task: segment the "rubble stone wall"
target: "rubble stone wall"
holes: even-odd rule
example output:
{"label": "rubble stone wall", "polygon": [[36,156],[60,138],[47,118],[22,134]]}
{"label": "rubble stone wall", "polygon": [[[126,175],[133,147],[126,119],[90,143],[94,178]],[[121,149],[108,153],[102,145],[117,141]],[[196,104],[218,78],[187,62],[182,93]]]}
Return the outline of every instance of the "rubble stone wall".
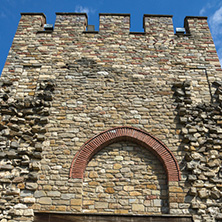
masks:
{"label": "rubble stone wall", "polygon": [[[218,218],[222,218],[221,145],[221,103],[222,71],[208,25],[206,17],[185,17],[186,34],[175,34],[171,15],[143,15],[144,33],[130,32],[130,14],[100,14],[100,31],[86,31],[87,15],[83,13],[57,13],[53,31],[44,31],[43,25],[47,22],[43,13],[23,13],[1,77],[0,100],[1,104],[0,131],[0,218],[2,222],[13,221],[34,221],[34,212],[99,213],[122,214],[151,214],[192,215],[195,222],[202,221],[214,221]],[[70,178],[70,168],[75,156],[87,141],[103,131],[122,126],[133,127],[142,130],[154,136],[168,148],[179,165],[181,177],[179,181],[171,181],[167,179],[166,172],[170,171],[157,155],[140,144],[130,142],[125,139],[105,146],[87,162],[84,178]]]}

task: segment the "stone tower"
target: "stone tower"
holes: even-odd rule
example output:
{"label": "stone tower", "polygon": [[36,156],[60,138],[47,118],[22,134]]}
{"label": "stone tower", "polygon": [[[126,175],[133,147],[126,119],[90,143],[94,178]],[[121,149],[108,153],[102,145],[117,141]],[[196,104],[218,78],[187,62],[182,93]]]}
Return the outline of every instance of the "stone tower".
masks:
{"label": "stone tower", "polygon": [[222,139],[222,71],[208,25],[206,17],[186,17],[184,21],[185,33],[175,33],[171,15],[144,15],[143,20],[144,32],[130,32],[130,14],[100,14],[99,31],[87,31],[87,15],[83,13],[56,13],[56,21],[53,30],[43,30],[47,20],[43,13],[21,13],[21,18],[1,77],[0,90],[1,115],[0,122],[0,221],[67,221],[81,220],[94,221],[102,218],[106,221],[126,220],[137,221],[140,217],[147,221],[222,221],[222,170],[221,165],[222,153],[221,149]]}

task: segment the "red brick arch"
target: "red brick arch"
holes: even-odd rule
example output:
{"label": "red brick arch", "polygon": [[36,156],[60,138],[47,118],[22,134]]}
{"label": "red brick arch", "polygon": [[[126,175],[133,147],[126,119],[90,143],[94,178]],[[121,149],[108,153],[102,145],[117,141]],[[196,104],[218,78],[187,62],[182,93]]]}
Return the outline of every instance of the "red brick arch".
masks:
{"label": "red brick arch", "polygon": [[114,128],[103,132],[95,136],[85,143],[76,154],[72,162],[70,170],[70,178],[83,178],[85,169],[88,163],[95,154],[108,145],[116,142],[123,141],[131,141],[140,145],[150,150],[153,154],[157,156],[162,163],[165,169],[168,176],[168,181],[180,181],[180,170],[177,162],[174,156],[170,150],[160,141],[156,138],[152,136],[148,133],[142,130],[136,128],[123,126],[121,127]]}

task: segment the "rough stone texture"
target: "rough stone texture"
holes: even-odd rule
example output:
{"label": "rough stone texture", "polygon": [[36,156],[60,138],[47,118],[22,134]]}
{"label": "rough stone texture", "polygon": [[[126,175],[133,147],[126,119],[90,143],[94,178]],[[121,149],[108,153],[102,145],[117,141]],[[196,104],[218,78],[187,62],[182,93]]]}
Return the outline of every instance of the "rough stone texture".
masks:
{"label": "rough stone texture", "polygon": [[[48,115],[48,112],[50,105],[47,98],[40,96],[46,92],[51,95],[53,88],[53,83],[48,81],[40,81],[36,84],[35,95],[31,96],[27,95],[23,99],[13,95],[12,82],[7,82],[2,78],[1,90],[2,94],[0,96],[1,107],[0,109],[1,117],[0,122],[1,130],[0,134],[1,140],[0,146],[5,155],[1,155],[0,162],[0,173],[1,203],[2,205],[0,218],[6,218],[20,221],[26,219],[16,218],[18,216],[23,216],[29,220],[33,220],[33,209],[26,209],[28,205],[29,208],[35,203],[34,192],[38,187],[38,175],[37,173],[41,167],[40,161],[42,157],[41,154],[41,149],[37,148],[38,146],[43,148],[44,144],[40,138],[43,137],[46,132],[46,125],[49,121],[41,122],[41,119]],[[45,88],[42,88],[41,84],[45,84]],[[19,202],[27,205],[19,205]],[[20,209],[17,211],[18,205]]]}
{"label": "rough stone texture", "polygon": [[[121,126],[104,131],[85,143],[74,158],[70,170],[70,178],[84,178],[84,172],[87,164],[90,160],[92,155],[94,155],[104,147],[116,142],[119,142],[123,140],[128,140],[133,142],[137,144],[141,144],[144,148],[153,152],[155,156],[161,160],[166,170],[167,177],[169,182],[174,181],[178,181],[181,179],[181,175],[179,167],[175,158],[171,151],[162,143],[156,138],[144,131],[138,129],[134,127],[125,126]],[[122,161],[125,157],[119,155],[114,157],[116,161]],[[116,164],[117,168],[120,167],[118,164]],[[99,177],[97,174],[95,176]]]}
{"label": "rough stone texture", "polygon": [[[122,143],[115,143],[105,148],[95,155],[93,159],[89,162],[85,172],[85,176],[83,182],[83,212],[104,212],[115,212],[116,208],[123,210],[128,213],[139,214],[137,213],[147,214],[154,213],[152,214],[168,213],[168,194],[166,173],[158,159],[150,152],[141,147],[133,143],[120,142]],[[99,206],[104,206],[104,202],[108,203],[106,207],[96,207]],[[117,155],[118,156],[123,158],[120,160],[116,160]],[[91,177],[92,174],[97,176]]]}
{"label": "rough stone texture", "polygon": [[[220,99],[222,83],[217,81],[211,85],[215,88],[211,103],[200,103],[196,105],[189,102],[190,94],[190,82],[176,83],[175,92],[176,100],[178,103],[178,112],[180,115],[180,119],[185,117],[186,121],[181,123],[184,127],[181,131],[182,141],[181,145],[185,147],[186,153],[184,158],[186,167],[189,173],[187,180],[187,187],[191,187],[188,195],[191,201],[191,208],[205,220],[214,221],[214,217],[216,216],[220,219],[221,205],[221,185],[222,181],[221,168],[221,143],[222,145],[221,136],[222,102]],[[184,94],[177,94],[179,88]]]}
{"label": "rough stone texture", "polygon": [[[85,32],[87,21],[86,14],[57,13],[54,32],[43,31],[43,25],[46,21],[44,15],[40,13],[29,14],[23,13],[1,77],[0,86],[0,204],[0,221],[33,221],[33,211],[63,211],[75,213],[89,210],[93,213],[104,212],[115,214],[124,213],[149,214],[163,213],[161,207],[167,205],[170,214],[185,215],[192,215],[195,222],[200,221],[214,221],[222,218],[221,193],[222,189],[221,150],[222,133],[221,128],[222,73],[213,41],[205,17],[186,17],[185,21],[186,35],[174,35],[172,20],[172,16],[164,16],[144,15],[144,33],[129,33],[130,19],[128,14],[116,15],[100,14],[100,32]],[[168,181],[167,198],[160,198],[161,189],[157,175],[161,174],[162,170],[157,172],[153,169],[164,168],[161,161],[144,151],[140,144],[133,145],[124,140],[119,142],[117,151],[112,144],[91,157],[84,180],[69,178],[69,170],[75,155],[87,141],[103,131],[121,126],[132,126],[152,134],[166,145],[176,158],[181,170],[181,181]],[[134,169],[145,165],[155,167],[137,173]],[[125,165],[125,157],[137,164],[130,167]],[[100,193],[113,198],[107,202],[103,196],[95,197]],[[131,172],[137,177],[138,185],[130,177]],[[115,149],[114,153],[105,155],[108,149]],[[130,146],[138,152],[131,156]],[[117,201],[116,194],[127,197]],[[108,160],[111,161],[112,170],[108,166]],[[154,176],[149,180],[145,179],[146,176]],[[141,192],[152,192],[145,196]],[[107,181],[104,187],[103,175]],[[146,190],[140,188],[146,183]],[[97,162],[105,163],[97,166]]]}

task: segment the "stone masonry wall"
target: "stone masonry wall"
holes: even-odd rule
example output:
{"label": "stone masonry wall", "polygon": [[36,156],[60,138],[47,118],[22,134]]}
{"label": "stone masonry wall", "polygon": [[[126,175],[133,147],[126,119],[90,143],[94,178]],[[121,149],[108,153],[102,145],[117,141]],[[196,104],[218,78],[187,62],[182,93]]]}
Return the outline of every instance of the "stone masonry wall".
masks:
{"label": "stone masonry wall", "polygon": [[83,213],[88,211],[97,213],[100,212],[121,213],[125,214],[132,212],[135,214],[155,214],[168,213],[168,193],[166,173],[158,159],[150,152],[141,147],[138,148],[136,144],[123,142],[121,143],[115,143],[101,150],[89,163],[85,171],[85,176],[83,182]]}
{"label": "stone masonry wall", "polygon": [[221,89],[222,83],[217,81],[212,84],[216,90],[214,95],[212,95],[212,103],[209,104],[203,103],[197,105],[193,105],[190,99],[190,82],[175,83],[175,90],[176,100],[178,103],[178,112],[180,117],[180,121],[183,126],[181,133],[183,139],[181,144],[186,151],[184,159],[186,165],[186,169],[190,172],[187,179],[188,184],[186,185],[190,187],[189,195],[191,196],[191,208],[195,210],[199,216],[195,217],[201,220],[212,220],[216,213],[221,218],[221,198],[222,194],[221,189],[222,184],[221,169],[221,143],[222,145],[221,136],[222,132],[221,127],[221,122],[222,118],[221,113]]}
{"label": "stone masonry wall", "polygon": [[[130,32],[130,16],[126,14],[100,14],[100,31],[86,32],[87,15],[83,13],[57,13],[54,31],[44,31],[43,26],[47,21],[43,13],[22,13],[20,22],[1,77],[1,85],[0,100],[1,104],[0,135],[0,200],[1,204],[0,215],[1,222],[14,221],[33,221],[33,210],[37,212],[100,213],[104,212],[114,214],[118,213],[192,215],[195,221],[213,221],[217,218],[221,218],[221,162],[220,123],[221,97],[220,92],[222,72],[207,22],[206,17],[186,17],[184,24],[187,34],[181,35],[174,34],[172,16],[164,15],[144,15],[144,33]],[[153,156],[141,146],[129,143],[124,140],[104,148],[92,158],[87,167],[84,180],[69,178],[69,171],[74,157],[82,146],[91,138],[105,130],[120,126],[131,126],[145,131],[153,135],[164,143],[175,157],[180,167],[182,180],[162,182],[156,178],[166,181],[162,172],[166,172],[160,158]],[[107,155],[112,166],[119,166],[119,179],[113,171],[110,175],[110,180],[118,179],[110,182],[115,186],[105,188],[103,176],[92,178],[91,175],[97,175],[109,169],[106,159]],[[124,161],[107,154],[112,150],[119,155],[124,152],[124,158],[135,163],[126,169]],[[115,202],[124,190],[129,188],[135,191],[128,190],[125,202],[119,203]],[[122,173],[122,168],[136,176],[142,175],[136,182]],[[130,197],[130,192],[146,192],[141,196]],[[108,190],[97,197],[100,187]],[[105,200],[108,205],[106,209],[100,207]],[[135,161],[131,155],[131,147],[135,153]],[[115,203],[107,203],[108,197]],[[152,166],[152,179],[147,180],[151,173]],[[137,170],[145,167],[147,171]],[[135,203],[130,203],[131,199],[135,199]],[[140,190],[146,184],[146,189]]]}
{"label": "stone masonry wall", "polygon": [[38,172],[41,167],[40,161],[44,143],[44,135],[46,132],[46,125],[48,121],[50,102],[52,99],[53,83],[48,81],[44,82],[38,82],[35,96],[26,96],[23,100],[12,96],[11,85],[12,85],[11,81],[3,80],[1,82],[1,89],[0,98],[1,106],[0,111],[1,115],[0,130],[1,145],[0,160],[0,171],[1,183],[0,187],[1,191],[1,206],[2,212],[1,217],[21,221],[25,219],[32,220],[34,215],[33,210],[28,208],[35,202],[34,193],[37,188]]}

